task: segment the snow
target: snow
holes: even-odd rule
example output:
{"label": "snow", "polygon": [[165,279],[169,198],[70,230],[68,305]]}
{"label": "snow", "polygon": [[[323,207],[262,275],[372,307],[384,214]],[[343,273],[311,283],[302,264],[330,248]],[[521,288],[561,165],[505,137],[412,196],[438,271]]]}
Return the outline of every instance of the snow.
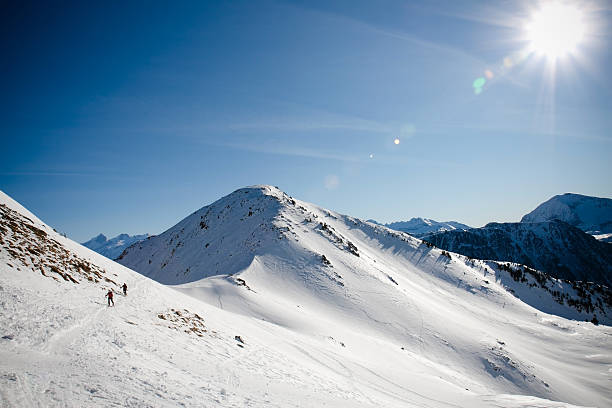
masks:
{"label": "snow", "polygon": [[605,234],[596,234],[592,235],[598,240],[603,242],[612,243],[612,233],[607,233]]}
{"label": "snow", "polygon": [[32,213],[20,204],[5,193],[0,190],[0,203],[13,210],[18,212],[23,216],[27,218],[35,225],[41,226],[45,224]]}
{"label": "snow", "polygon": [[387,227],[395,230],[404,232],[416,237],[421,238],[426,235],[437,232],[457,230],[467,230],[472,228],[464,224],[454,221],[450,221],[440,222],[432,219],[424,218],[415,218],[410,219],[409,221],[404,221],[394,222],[384,225]]}
{"label": "snow", "polygon": [[[2,220],[0,261],[0,406],[299,407],[534,407],[611,406],[611,379],[610,326],[575,321],[542,312],[520,300],[507,291],[501,271],[493,270],[483,277],[484,264],[473,265],[462,257],[425,246],[418,239],[296,200],[270,186],[256,186],[238,191],[194,213],[168,231],[131,248],[122,261],[137,263],[144,273],[176,286],[164,286],[57,234],[3,195],[1,203],[28,217],[46,236],[26,226],[31,222],[10,211]],[[104,296],[109,287],[116,291],[126,281],[129,296],[115,295],[115,307],[106,307]],[[70,264],[92,263],[89,269],[117,282],[87,280],[93,271],[70,269]],[[62,264],[78,283],[65,280],[50,268]],[[62,248],[56,252],[28,252],[55,242]],[[146,255],[139,263],[137,252]],[[321,262],[324,254],[331,265]]]}
{"label": "snow", "polygon": [[449,231],[428,235],[422,238],[443,249],[460,253],[477,259],[489,259],[522,263],[559,278],[581,281],[587,281],[610,286],[612,282],[612,246],[594,239],[592,236],[569,224],[559,220],[541,222],[519,223],[490,223],[481,228],[475,228],[465,231]]}
{"label": "snow", "polygon": [[91,249],[105,256],[110,259],[116,259],[128,247],[136,243],[145,239],[150,235],[146,234],[131,236],[127,234],[121,234],[113,238],[109,239],[103,234],[99,234],[99,235],[82,244],[82,245]]}
{"label": "snow", "polygon": [[522,218],[521,222],[528,223],[550,221],[556,219],[566,222],[581,229],[586,232],[595,236],[603,236],[603,238],[609,238],[605,235],[612,233],[612,199],[587,196],[571,193],[567,193],[562,195],[558,195],[541,204],[534,210]]}

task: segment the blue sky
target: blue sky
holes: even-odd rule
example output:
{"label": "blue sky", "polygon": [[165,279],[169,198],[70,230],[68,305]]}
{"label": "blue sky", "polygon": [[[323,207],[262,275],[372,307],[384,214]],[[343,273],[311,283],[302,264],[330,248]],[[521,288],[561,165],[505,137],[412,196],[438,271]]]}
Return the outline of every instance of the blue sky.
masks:
{"label": "blue sky", "polygon": [[[589,30],[577,53],[552,63],[543,56],[520,54],[527,44],[523,27],[533,10],[534,2],[506,1],[380,1],[134,2],[66,2],[4,6],[0,31],[2,44],[0,110],[2,137],[0,188],[58,230],[81,242],[99,233],[160,233],[193,211],[241,187],[254,184],[274,184],[293,196],[346,214],[388,222],[419,216],[480,226],[491,221],[515,221],[552,195],[569,192],[612,197],[612,103],[611,3],[571,1],[583,10]],[[475,93],[474,80],[487,80],[480,93]]]}

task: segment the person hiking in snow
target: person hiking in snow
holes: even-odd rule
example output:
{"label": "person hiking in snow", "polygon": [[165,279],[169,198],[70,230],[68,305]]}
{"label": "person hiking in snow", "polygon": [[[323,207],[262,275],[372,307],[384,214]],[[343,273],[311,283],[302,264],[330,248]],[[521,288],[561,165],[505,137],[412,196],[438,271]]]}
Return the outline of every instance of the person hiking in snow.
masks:
{"label": "person hiking in snow", "polygon": [[122,287],[124,295],[125,296],[127,296],[127,285],[125,282]]}
{"label": "person hiking in snow", "polygon": [[108,306],[110,307],[112,303],[112,306],[114,306],[113,294],[112,290],[109,290],[107,294],[106,293],[106,297],[108,297]]}

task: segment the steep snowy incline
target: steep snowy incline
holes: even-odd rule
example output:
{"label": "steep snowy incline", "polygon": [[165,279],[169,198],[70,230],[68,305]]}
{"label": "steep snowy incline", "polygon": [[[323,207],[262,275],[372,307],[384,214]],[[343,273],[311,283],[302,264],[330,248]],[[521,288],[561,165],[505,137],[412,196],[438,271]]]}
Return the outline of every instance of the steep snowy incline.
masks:
{"label": "steep snowy incline", "polygon": [[[409,392],[397,396],[395,386],[380,378],[369,385],[359,372],[337,371],[332,361],[344,359],[335,346],[325,339],[309,338],[263,321],[226,312],[198,301],[154,282],[118,264],[59,235],[13,201],[1,197],[0,252],[0,407],[82,407],[111,406],[146,407],[297,407],[344,406],[366,407],[422,405],[427,399]],[[492,406],[494,401],[507,398],[523,407],[522,397],[465,395],[450,390],[446,398],[453,399],[455,395],[475,406]],[[107,308],[103,296],[108,288],[118,291],[116,283],[128,282],[129,296],[115,295],[115,307]],[[529,402],[540,402],[552,408],[558,404],[530,397]],[[448,406],[442,403],[429,406]]]}
{"label": "steep snowy incline", "polygon": [[[400,407],[413,406],[444,407],[455,406],[494,407],[501,403],[523,408],[535,404],[544,407],[558,407],[567,405],[531,396],[479,393],[442,382],[421,371],[421,360],[376,338],[356,336],[352,344],[343,345],[329,334],[334,328],[328,326],[320,336],[306,336],[297,331],[256,318],[230,313],[208,305],[151,281],[57,234],[15,203],[4,199],[0,204],[2,210],[0,256],[0,407],[86,407],[105,406],[150,407],[347,407]],[[118,289],[113,281],[129,283],[129,296],[116,295],[115,308],[105,306],[103,295],[108,288]],[[276,310],[289,320],[295,315],[293,310]],[[589,327],[579,327],[580,331],[597,336],[599,332]],[[432,372],[445,371],[442,367],[431,367]],[[432,382],[444,388],[432,389]]]}
{"label": "steep snowy incline", "polygon": [[118,258],[118,262],[162,283],[167,284],[182,283],[220,274],[236,272],[250,265],[256,252],[261,248],[273,248],[288,231],[282,220],[282,210],[284,203],[290,202],[290,198],[276,189],[264,186],[260,188],[250,188],[242,189],[214,203],[195,212],[164,233],[138,243],[126,249],[122,255]]}
{"label": "steep snowy incline", "polygon": [[[550,280],[548,290],[537,284],[538,274],[526,274],[524,281],[511,278],[520,265],[495,265],[473,260],[426,245],[419,239],[297,200],[270,186],[256,186],[239,190],[194,213],[164,233],[127,249],[120,262],[162,282],[176,284],[178,290],[226,310],[263,320],[312,339],[326,339],[345,356],[340,359],[301,350],[343,372],[357,373],[368,382],[378,379],[398,387],[394,392],[404,396],[407,388],[432,401],[441,390],[469,391],[479,394],[523,394],[576,403],[605,405],[612,401],[610,393],[597,391],[611,376],[605,372],[609,360],[586,361],[581,347],[607,348],[607,334],[584,335],[588,332],[608,333],[608,329],[547,314],[591,320],[594,309],[575,307],[580,290],[560,281]],[[602,306],[595,311],[600,322],[610,324],[609,305],[602,301],[605,295],[594,291],[588,295],[590,304]],[[535,309],[516,297],[525,298]],[[564,292],[562,300],[554,291]]]}
{"label": "steep snowy incline", "polygon": [[578,194],[567,193],[562,195],[558,195],[541,204],[534,210],[522,218],[521,223],[542,222],[556,220],[561,220],[582,230],[590,234],[600,237],[604,240],[608,238],[607,234],[612,234],[612,199],[587,196]]}
{"label": "steep snowy incline", "polygon": [[0,191],[0,204],[4,206],[7,209],[12,210],[18,213],[22,217],[26,218],[30,225],[39,226],[43,226],[43,228],[48,228],[41,220],[28,210],[1,190]]}

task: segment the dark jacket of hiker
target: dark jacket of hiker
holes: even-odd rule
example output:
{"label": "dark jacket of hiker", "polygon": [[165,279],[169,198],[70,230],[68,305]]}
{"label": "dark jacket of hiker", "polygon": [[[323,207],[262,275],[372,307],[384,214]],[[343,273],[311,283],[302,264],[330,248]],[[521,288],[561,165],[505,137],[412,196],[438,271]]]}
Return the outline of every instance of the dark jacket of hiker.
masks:
{"label": "dark jacket of hiker", "polygon": [[106,297],[108,297],[108,304],[110,307],[111,303],[114,305],[113,294],[112,290],[109,290],[107,294],[106,293]]}

